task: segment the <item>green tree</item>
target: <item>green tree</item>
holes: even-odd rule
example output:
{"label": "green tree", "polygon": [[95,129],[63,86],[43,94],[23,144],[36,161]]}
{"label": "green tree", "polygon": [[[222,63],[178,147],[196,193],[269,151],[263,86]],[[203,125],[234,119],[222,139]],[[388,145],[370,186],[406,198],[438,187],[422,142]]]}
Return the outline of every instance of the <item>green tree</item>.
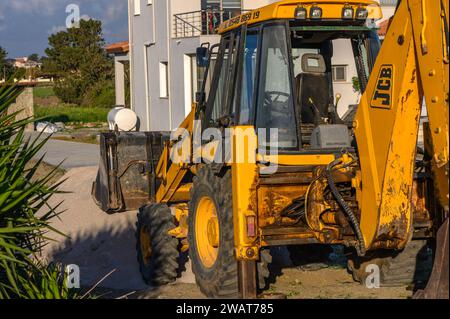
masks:
{"label": "green tree", "polygon": [[63,102],[78,105],[86,104],[86,97],[92,89],[98,91],[98,87],[111,82],[113,78],[113,62],[104,49],[104,40],[102,34],[102,22],[95,20],[81,20],[79,28],[70,28],[52,35],[49,38],[49,47],[45,50],[47,57],[43,59],[43,73],[50,74],[56,77],[55,89],[55,93]]}
{"label": "green tree", "polygon": [[7,54],[7,53],[0,45],[0,67],[3,67],[6,62]]}
{"label": "green tree", "polygon": [[8,63],[7,60],[7,56],[8,54],[6,50],[4,50],[0,45],[0,80],[2,80],[9,77],[13,71],[13,66]]}
{"label": "green tree", "polygon": [[40,58],[38,54],[34,53],[28,56],[28,60],[36,62],[39,62],[40,60]]}

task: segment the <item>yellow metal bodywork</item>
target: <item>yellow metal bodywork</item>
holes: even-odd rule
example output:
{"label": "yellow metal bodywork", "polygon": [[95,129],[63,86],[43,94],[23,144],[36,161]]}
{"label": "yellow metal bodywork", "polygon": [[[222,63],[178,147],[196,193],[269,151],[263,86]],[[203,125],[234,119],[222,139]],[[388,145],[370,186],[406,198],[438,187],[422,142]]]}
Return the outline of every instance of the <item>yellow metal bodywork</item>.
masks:
{"label": "yellow metal bodywork", "polygon": [[211,268],[214,264],[218,256],[220,232],[218,224],[218,219],[217,212],[214,201],[208,197],[202,197],[198,204],[195,225],[195,234],[198,254],[203,264],[206,268]]}
{"label": "yellow metal bodywork", "polygon": [[[448,57],[445,63],[444,31],[442,23],[440,1],[404,0],[400,5],[391,23],[371,76],[365,93],[361,99],[355,119],[354,126],[360,159],[361,173],[353,184],[360,187],[361,228],[367,248],[403,248],[411,236],[411,222],[412,218],[411,201],[418,129],[424,93],[431,128],[433,132],[434,159],[436,167],[448,166]],[[448,179],[440,188],[441,204],[448,207]],[[446,178],[442,172],[438,179]]]}
{"label": "yellow metal bodywork", "polygon": [[[162,203],[166,203],[170,201],[189,201],[189,190],[191,185],[181,185],[181,182],[189,169],[189,165],[192,161],[192,155],[190,139],[188,138],[183,140],[182,147],[188,150],[184,155],[188,154],[188,158],[178,158],[176,153],[180,150],[173,147],[174,142],[168,142],[164,148],[160,159],[156,168],[156,175],[162,182],[156,194],[156,201]],[[187,116],[178,129],[171,136],[186,137],[182,134],[186,132],[189,136],[192,135],[195,117],[195,106],[194,104],[191,113]],[[172,163],[170,159],[171,159],[177,158],[177,161]]]}
{"label": "yellow metal bodywork", "polygon": [[306,0],[289,0],[287,1],[280,1],[258,9],[250,11],[241,15],[226,21],[219,26],[218,33],[222,34],[237,28],[245,24],[250,25],[261,22],[276,19],[293,19],[294,17],[295,10],[298,6],[302,6],[307,9],[308,14],[311,7],[314,6],[319,6],[322,10],[322,19],[317,21],[319,25],[321,20],[332,19],[340,20],[342,17],[342,9],[346,6],[350,6],[356,11],[357,7],[362,7],[368,9],[368,19],[380,19],[383,17],[381,9],[379,5],[376,1],[364,0],[349,0],[345,1],[319,0],[310,1]]}
{"label": "yellow metal bodywork", "polygon": [[247,218],[251,217],[257,220],[257,205],[255,201],[255,190],[257,182],[258,172],[258,167],[256,162],[257,137],[253,126],[243,126],[238,128],[235,132],[247,132],[245,137],[238,134],[233,134],[233,159],[231,167],[232,176],[234,239],[235,242],[236,256],[238,260],[246,259],[255,260],[259,258],[258,254],[259,248],[256,243],[256,236],[252,238],[247,236]]}
{"label": "yellow metal bodywork", "polygon": [[[441,204],[448,207],[448,147],[448,59],[445,42],[444,25],[448,23],[448,4],[440,9],[440,1],[403,0],[391,24],[356,114],[354,126],[358,147],[359,163],[336,173],[335,178],[349,183],[356,191],[354,211],[360,212],[360,224],[366,247],[370,249],[384,248],[401,249],[411,237],[412,211],[413,174],[422,98],[425,94],[431,133],[427,145],[432,148],[434,156],[433,170]],[[313,167],[322,169],[337,159],[335,154],[257,155],[257,139],[254,127],[250,126],[233,127],[233,138],[232,162],[224,164],[231,167],[233,196],[233,216],[236,259],[241,260],[257,260],[259,249],[274,242],[269,235],[262,233],[261,227],[288,225],[288,221],[276,215],[298,196],[311,193],[312,199],[306,206],[311,213],[307,216],[309,229],[297,230],[284,234],[284,238],[303,239],[307,242],[340,243],[345,242],[336,235],[334,226],[340,217],[335,213],[339,208],[329,206],[322,196],[326,185],[319,186],[306,183],[287,185],[260,186],[260,174],[269,163],[283,167]],[[221,143],[214,142],[194,148],[189,138],[181,144],[190,150],[189,156],[176,163],[170,162],[170,157],[178,152],[171,141],[167,144],[159,162],[156,172],[162,183],[156,194],[156,201],[176,205],[179,226],[171,233],[177,238],[186,237],[188,212],[186,207],[192,183],[182,183],[187,173],[196,174],[196,163],[192,160],[200,154],[208,161],[212,161]],[[293,1],[289,0],[276,3],[240,16],[221,25],[219,32],[224,33],[245,24],[250,24],[273,19],[293,19],[295,8],[300,4],[309,9],[314,4],[323,8],[323,19],[340,19],[344,5],[370,7],[372,18],[382,17],[377,2],[349,0],[343,2],[326,0],[306,1]],[[211,212],[208,221],[196,236],[202,236],[204,242],[213,247],[217,244],[217,226]],[[180,126],[179,137],[187,130],[189,137],[193,136],[196,104],[191,113]],[[256,220],[256,234],[249,236],[249,223]],[[206,264],[213,262],[213,253],[205,248]],[[447,21],[442,21],[441,9],[447,12]],[[345,239],[347,243],[354,244],[354,235]],[[344,155],[344,163],[351,161]]]}

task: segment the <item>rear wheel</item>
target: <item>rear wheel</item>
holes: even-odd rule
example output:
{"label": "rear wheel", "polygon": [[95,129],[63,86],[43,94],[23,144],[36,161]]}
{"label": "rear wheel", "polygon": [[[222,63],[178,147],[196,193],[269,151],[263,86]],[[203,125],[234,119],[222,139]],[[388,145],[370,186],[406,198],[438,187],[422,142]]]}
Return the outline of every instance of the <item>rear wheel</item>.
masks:
{"label": "rear wheel", "polygon": [[380,284],[383,286],[400,286],[414,284],[421,286],[428,280],[432,267],[432,252],[426,240],[414,240],[407,244],[406,248],[402,251],[394,255],[386,253],[380,252],[375,253],[371,258],[358,258],[355,253],[348,261],[348,268],[352,275],[354,280],[364,284],[370,272],[366,272],[367,267],[372,264],[378,265],[380,272]]}
{"label": "rear wheel", "polygon": [[178,240],[167,233],[175,227],[169,206],[158,204],[153,204],[139,209],[136,234],[136,243],[137,256],[142,276],[145,282],[150,285],[158,286],[167,284],[176,280],[179,268],[179,263]]}
{"label": "rear wheel", "polygon": [[[238,271],[237,262],[234,255],[234,232],[233,223],[232,200],[231,171],[227,170],[222,176],[217,176],[211,166],[201,166],[194,179],[189,207],[189,230],[188,234],[189,246],[189,254],[192,264],[192,269],[195,275],[196,281],[200,289],[206,296],[214,298],[238,298]],[[257,265],[259,289],[265,288],[266,280],[269,276],[268,264],[273,260],[268,250],[262,250],[261,255],[261,260]]]}

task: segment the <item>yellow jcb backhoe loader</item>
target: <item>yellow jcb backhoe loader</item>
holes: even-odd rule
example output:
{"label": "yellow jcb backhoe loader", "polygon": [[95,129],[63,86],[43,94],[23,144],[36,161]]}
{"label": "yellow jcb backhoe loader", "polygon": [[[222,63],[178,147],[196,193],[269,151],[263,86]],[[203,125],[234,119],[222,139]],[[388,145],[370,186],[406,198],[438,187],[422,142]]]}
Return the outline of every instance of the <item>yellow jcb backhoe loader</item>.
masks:
{"label": "yellow jcb backhoe loader", "polygon": [[[205,80],[190,114],[175,132],[107,133],[102,136],[102,165],[93,189],[94,198],[105,211],[112,213],[139,208],[136,237],[138,259],[143,278],[150,284],[162,285],[176,280],[181,255],[188,251],[198,286],[206,296],[218,298],[254,298],[266,285],[271,246],[288,246],[291,253],[305,245],[344,245],[350,250],[349,265],[355,279],[365,281],[367,264],[378,264],[383,284],[413,283],[419,269],[416,264],[422,253],[434,245],[436,237],[434,270],[427,288],[420,293],[422,297],[448,297],[448,169],[449,151],[448,128],[448,2],[438,0],[400,0],[381,48],[374,22],[383,16],[377,2],[365,0],[325,0],[303,1],[285,0],[241,15],[224,22],[219,29],[221,44],[210,46],[206,44],[197,50],[197,64],[205,69]],[[335,45],[347,44],[352,53],[362,96],[354,114],[341,119],[338,110],[342,96],[333,90],[332,61]],[[425,123],[423,148],[417,146],[420,119],[423,103],[426,107],[429,121]]]}

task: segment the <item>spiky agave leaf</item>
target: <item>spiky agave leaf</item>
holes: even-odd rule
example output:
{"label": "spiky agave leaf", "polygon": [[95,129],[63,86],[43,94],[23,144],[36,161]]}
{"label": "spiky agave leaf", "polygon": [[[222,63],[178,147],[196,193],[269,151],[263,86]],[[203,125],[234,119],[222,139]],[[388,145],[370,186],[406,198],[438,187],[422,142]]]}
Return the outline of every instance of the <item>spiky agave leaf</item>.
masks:
{"label": "spiky agave leaf", "polygon": [[52,207],[48,202],[52,195],[58,192],[58,188],[60,184],[49,186],[49,182],[57,172],[56,168],[46,176],[41,178],[34,178],[38,167],[42,163],[42,158],[30,166],[30,162],[44,145],[48,138],[39,137],[33,140],[25,137],[25,127],[34,119],[15,120],[17,113],[8,114],[8,109],[22,91],[19,87],[11,86],[0,86],[0,298],[70,298],[74,296],[64,285],[62,267],[48,267],[37,262],[35,256],[48,239],[45,235],[50,231],[57,231],[49,225],[51,219],[58,216],[57,207]]}

